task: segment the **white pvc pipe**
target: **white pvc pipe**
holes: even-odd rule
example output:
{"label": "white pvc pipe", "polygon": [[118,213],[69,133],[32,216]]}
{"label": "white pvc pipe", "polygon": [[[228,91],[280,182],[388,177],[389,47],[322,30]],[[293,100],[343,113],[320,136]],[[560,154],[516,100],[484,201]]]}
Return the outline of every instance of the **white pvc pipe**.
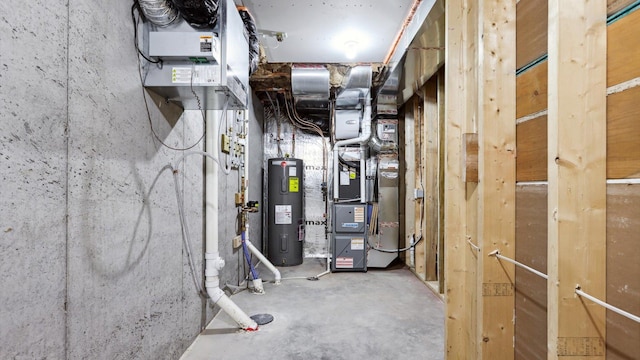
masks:
{"label": "white pvc pipe", "polygon": [[638,323],[640,323],[640,316],[635,315],[616,307],[611,305],[588,294],[581,290],[579,285],[575,290],[576,294],[582,297],[584,297],[601,306]]}
{"label": "white pvc pipe", "polygon": [[[218,214],[219,210],[218,201],[218,185],[219,167],[214,161],[207,157],[205,159],[205,219],[206,223],[205,228],[205,284],[206,290],[211,300],[230,316],[242,328],[250,331],[257,330],[258,326],[257,323],[247,316],[219,287],[219,271],[224,267],[225,261],[219,256],[218,237]],[[212,110],[207,110],[205,123],[207,136],[205,141],[206,151],[211,154],[217,154],[218,145],[218,138],[215,128],[215,122]]]}
{"label": "white pvc pipe", "polygon": [[275,284],[280,284],[281,280],[281,275],[279,271],[261,252],[247,239],[245,239],[245,243],[247,246],[250,252],[254,254],[262,264],[266,266],[275,276]]}

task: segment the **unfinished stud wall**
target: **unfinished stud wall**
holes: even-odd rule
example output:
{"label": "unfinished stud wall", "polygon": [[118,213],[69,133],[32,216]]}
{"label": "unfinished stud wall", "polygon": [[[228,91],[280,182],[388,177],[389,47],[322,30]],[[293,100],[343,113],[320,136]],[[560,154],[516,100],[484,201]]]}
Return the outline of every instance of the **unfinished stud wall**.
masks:
{"label": "unfinished stud wall", "polygon": [[[0,207],[0,269],[2,273],[0,301],[0,358],[141,359],[178,358],[217,310],[198,298],[183,248],[172,174],[165,166],[184,154],[162,147],[151,135],[138,75],[129,3],[38,1],[28,3],[11,0],[0,3],[0,29],[4,35],[0,44],[0,148],[3,167]],[[203,160],[191,156],[180,168],[185,207],[198,269],[202,267],[203,211]],[[204,129],[200,112],[191,110],[176,118],[163,114],[150,102],[151,123],[163,142],[178,147],[196,142]],[[238,282],[238,256],[231,249],[231,237],[235,232],[235,211],[225,211],[220,218],[220,252],[227,262],[220,282]],[[220,179],[220,209],[232,209],[237,174]],[[260,137],[261,125],[252,115],[252,134]],[[261,147],[252,147],[252,158],[261,158]],[[260,247],[258,234],[253,241]]]}
{"label": "unfinished stud wall", "polygon": [[[640,75],[636,65],[640,60],[640,43],[636,36],[640,19],[640,11],[635,11],[609,23],[607,30],[607,177],[610,181],[607,190],[607,301],[637,314],[640,303],[637,296],[640,286],[637,280],[640,269],[637,264],[638,237],[630,234],[629,229],[636,227],[640,219],[631,205],[638,196],[636,185],[615,183],[640,178],[640,151],[637,145],[640,137],[638,119],[640,112],[637,102],[640,88],[633,85]],[[516,259],[546,274],[546,259],[547,234],[543,214],[547,214],[547,85],[548,63],[545,57],[547,52],[547,7],[534,0],[523,0],[518,3],[518,46],[517,113],[517,210]],[[542,359],[547,357],[547,315],[546,282],[524,270],[519,269],[516,274],[516,359]],[[637,359],[640,336],[640,325],[613,313],[607,313],[607,359]],[[610,19],[632,2],[610,2],[608,12]]]}
{"label": "unfinished stud wall", "polygon": [[[523,0],[516,2],[516,76],[514,121],[516,134],[515,233],[515,259],[554,278],[552,283],[518,267],[514,276],[515,348],[505,342],[491,349],[491,327],[496,325],[496,309],[481,304],[488,300],[478,272],[487,270],[488,241],[502,240],[474,233],[473,228],[492,234],[482,223],[489,216],[499,216],[476,202],[492,178],[482,173],[482,144],[495,140],[493,135],[488,138],[477,118],[494,105],[495,98],[488,97],[480,79],[497,76],[493,70],[482,67],[486,57],[478,57],[478,47],[483,46],[487,55],[487,29],[477,25],[495,14],[477,10],[474,1],[447,1],[446,12],[447,25],[445,71],[446,84],[445,165],[445,291],[447,306],[447,358],[494,358],[489,351],[499,351],[501,358],[542,359],[569,356],[592,356],[610,359],[637,359],[640,353],[640,325],[573,295],[575,281],[581,283],[585,291],[634,314],[640,313],[640,266],[638,262],[638,182],[640,178],[640,123],[639,82],[640,44],[637,36],[640,14],[637,1],[611,1],[603,3],[553,1],[554,11],[548,11],[547,1]],[[498,13],[514,4],[496,0],[491,8]],[[514,46],[501,37],[497,46]],[[553,38],[553,53],[547,43]],[[513,244],[495,243],[504,248]],[[506,54],[500,61],[511,61]],[[480,244],[481,252],[473,247]]]}

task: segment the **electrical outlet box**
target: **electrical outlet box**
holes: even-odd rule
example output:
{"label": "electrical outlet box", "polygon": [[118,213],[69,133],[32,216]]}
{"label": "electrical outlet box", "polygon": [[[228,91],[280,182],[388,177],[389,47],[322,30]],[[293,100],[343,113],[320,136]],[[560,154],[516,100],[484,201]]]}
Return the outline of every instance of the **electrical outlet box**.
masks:
{"label": "electrical outlet box", "polygon": [[424,198],[424,191],[421,189],[414,189],[414,199],[420,199]]}
{"label": "electrical outlet box", "polygon": [[221,137],[221,151],[227,154],[231,153],[230,152],[230,137],[226,134],[222,134]]}
{"label": "electrical outlet box", "polygon": [[242,237],[239,235],[238,235],[233,238],[233,248],[236,249],[242,246]]}

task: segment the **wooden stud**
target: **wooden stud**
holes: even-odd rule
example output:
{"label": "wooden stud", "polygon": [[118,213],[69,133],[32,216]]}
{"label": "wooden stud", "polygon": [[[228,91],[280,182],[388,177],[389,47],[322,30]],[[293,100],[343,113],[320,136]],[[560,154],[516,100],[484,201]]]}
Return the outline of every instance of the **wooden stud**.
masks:
{"label": "wooden stud", "polygon": [[438,159],[438,185],[439,189],[438,194],[438,232],[438,287],[440,295],[444,293],[444,264],[445,260],[444,251],[445,247],[444,242],[444,183],[445,145],[444,127],[445,121],[445,86],[444,67],[438,72],[438,101],[439,115],[438,128],[439,136]]}
{"label": "wooden stud", "polygon": [[601,299],[606,299],[606,135],[606,5],[603,1],[549,0],[549,17],[548,152],[548,235],[548,359],[592,356],[588,359],[604,359],[605,309],[575,295],[575,287],[579,284],[585,292]]}
{"label": "wooden stud", "polygon": [[477,29],[475,25],[477,6],[475,0],[448,0],[445,5],[446,27],[445,41],[446,57],[445,74],[446,90],[445,97],[444,152],[444,228],[444,292],[446,304],[445,331],[445,347],[447,359],[465,360],[477,358],[476,307],[476,252],[467,244],[468,224],[467,220],[471,221],[471,233],[475,233],[474,220],[477,214],[475,204],[467,199],[467,187],[464,181],[463,134],[473,131],[476,106],[476,93],[472,88],[476,81],[475,48]]}
{"label": "wooden stud", "polygon": [[516,0],[488,0],[479,2],[478,28],[480,32],[477,91],[479,99],[478,114],[478,172],[479,176],[478,193],[478,239],[482,253],[479,266],[479,308],[479,330],[482,336],[480,359],[514,359],[514,295],[515,269],[513,265],[486,255],[497,249],[505,256],[515,258],[515,234],[516,130],[515,126],[516,104]]}
{"label": "wooden stud", "polygon": [[[414,189],[419,189],[424,191],[424,180],[425,168],[424,155],[422,149],[424,143],[423,132],[421,130],[424,126],[424,106],[422,97],[425,95],[421,94],[413,97],[414,111],[414,128],[411,136],[415,139],[413,148],[415,165],[414,168],[414,185],[411,189],[411,201],[413,201],[414,217],[414,236],[415,240],[421,237],[425,237],[424,219],[425,215],[425,211],[424,198],[416,198]],[[415,273],[423,280],[427,280],[427,265],[426,267],[427,242],[423,239],[414,247],[415,261]]]}
{"label": "wooden stud", "polygon": [[[415,220],[416,207],[413,197],[413,190],[415,187],[415,176],[416,172],[415,163],[415,131],[416,111],[417,107],[415,98],[411,98],[405,105],[404,128],[404,145],[401,150],[400,159],[405,159],[402,162],[404,178],[404,186],[400,187],[405,189],[403,198],[404,220],[404,238],[406,246],[410,244],[415,233],[416,233]],[[414,267],[414,271],[416,270],[414,258],[407,261],[410,265],[413,261]]]}
{"label": "wooden stud", "polygon": [[424,113],[423,140],[422,144],[424,149],[423,153],[424,179],[424,212],[425,228],[423,233],[425,237],[424,242],[426,246],[426,281],[437,281],[437,258],[439,235],[438,226],[440,201],[439,200],[440,185],[439,174],[439,127],[438,88],[437,73],[433,78],[428,81],[423,88],[424,90]]}

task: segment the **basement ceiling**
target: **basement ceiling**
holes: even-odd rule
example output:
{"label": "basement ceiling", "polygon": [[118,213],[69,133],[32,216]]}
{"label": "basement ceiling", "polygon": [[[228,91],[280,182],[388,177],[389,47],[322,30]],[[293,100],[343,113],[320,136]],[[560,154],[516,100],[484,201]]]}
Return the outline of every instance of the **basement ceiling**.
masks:
{"label": "basement ceiling", "polygon": [[338,0],[236,0],[236,4],[245,6],[254,19],[260,34],[259,38],[266,57],[266,62],[275,63],[335,64],[340,63],[383,63],[411,10],[414,0],[354,0],[350,1]]}

